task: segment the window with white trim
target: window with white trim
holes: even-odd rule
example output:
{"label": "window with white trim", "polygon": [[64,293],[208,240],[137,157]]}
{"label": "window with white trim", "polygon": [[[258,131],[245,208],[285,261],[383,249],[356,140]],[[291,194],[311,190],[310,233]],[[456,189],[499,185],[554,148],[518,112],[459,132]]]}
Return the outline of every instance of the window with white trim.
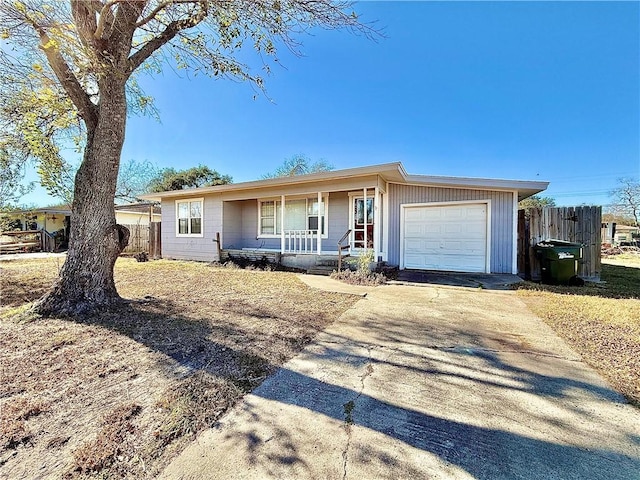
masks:
{"label": "window with white trim", "polygon": [[176,200],[176,236],[194,236],[203,237],[203,227],[202,223],[203,213],[203,199],[188,199],[184,200]]}
{"label": "window with white trim", "polygon": [[276,201],[260,201],[259,232],[262,235],[276,235]]}
{"label": "window with white trim", "polygon": [[[325,195],[319,205],[317,197],[312,198],[292,199],[285,201],[284,224],[285,231],[292,230],[316,230],[320,229],[323,237],[327,239],[327,224],[328,200]],[[259,215],[258,236],[264,237],[281,235],[282,212],[280,200],[263,200],[259,202]]]}

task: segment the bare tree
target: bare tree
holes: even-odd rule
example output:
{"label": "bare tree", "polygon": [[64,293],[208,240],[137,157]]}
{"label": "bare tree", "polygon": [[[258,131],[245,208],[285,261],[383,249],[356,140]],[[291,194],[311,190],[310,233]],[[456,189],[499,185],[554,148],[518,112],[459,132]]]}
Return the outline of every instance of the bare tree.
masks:
{"label": "bare tree", "polygon": [[629,177],[618,179],[618,186],[609,193],[616,203],[615,208],[615,213],[632,217],[636,227],[640,227],[640,181]]}
{"label": "bare tree", "polygon": [[285,160],[282,165],[272,172],[264,175],[261,178],[265,179],[272,178],[301,175],[321,172],[333,170],[334,166],[323,160],[313,161],[303,154],[297,154],[288,159]]}
{"label": "bare tree", "polygon": [[141,195],[150,191],[150,186],[153,181],[161,171],[159,167],[153,163],[147,160],[143,161],[138,161],[132,159],[121,164],[117,182],[115,198],[116,202],[138,202]]}
{"label": "bare tree", "polygon": [[[361,23],[348,2],[324,0],[275,0],[271,1],[237,0],[16,0],[0,2],[0,37],[12,47],[0,49],[0,78],[3,90],[49,92],[51,98],[59,97],[69,102],[72,116],[77,118],[83,134],[83,158],[75,178],[68,256],[55,287],[34,305],[34,311],[44,315],[77,314],[121,301],[115,287],[113,269],[117,257],[128,243],[129,231],[115,222],[114,199],[128,112],[145,110],[150,101],[137,86],[136,73],[157,71],[165,63],[219,77],[227,77],[249,82],[261,90],[264,81],[236,58],[238,53],[248,43],[262,59],[276,56],[276,49],[283,46],[297,52],[300,45],[294,37],[316,27],[328,29],[345,28],[370,35],[372,30]],[[43,107],[36,111],[43,116],[49,111]]]}

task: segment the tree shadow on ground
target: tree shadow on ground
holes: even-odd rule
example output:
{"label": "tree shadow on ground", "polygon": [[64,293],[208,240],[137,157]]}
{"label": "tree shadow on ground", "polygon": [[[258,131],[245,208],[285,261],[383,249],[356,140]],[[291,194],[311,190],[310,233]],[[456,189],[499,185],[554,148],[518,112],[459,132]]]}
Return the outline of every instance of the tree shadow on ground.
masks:
{"label": "tree shadow on ground", "polygon": [[[278,369],[270,351],[256,352],[256,346],[266,344],[261,332],[190,318],[180,314],[180,306],[168,300],[128,301],[119,308],[72,321],[101,326],[126,335],[165,357],[172,364],[167,366],[178,377],[203,372],[225,379],[244,392],[252,390],[256,396],[284,404],[294,405],[347,424],[368,429],[437,457],[443,461],[459,467],[479,479],[513,478],[614,479],[633,478],[640,469],[640,458],[604,448],[590,449],[552,439],[534,438],[517,433],[438,416],[316,378],[312,374],[281,368],[263,384],[264,379]],[[316,363],[331,362],[338,368],[378,368],[405,369],[416,375],[465,388],[463,382],[471,382],[489,388],[525,393],[553,399],[568,399],[567,406],[588,423],[591,413],[573,402],[576,391],[591,397],[622,403],[621,397],[610,389],[584,381],[544,374],[508,363],[496,352],[485,346],[484,338],[461,329],[432,331],[430,337],[421,337],[414,331],[407,331],[407,323],[378,318],[366,325],[371,331],[372,343],[391,343],[390,349],[398,354],[397,359],[359,354],[363,347],[346,336],[323,333],[310,356]],[[263,439],[251,432],[234,439],[240,452],[256,462],[285,466],[297,465],[309,470],[308,459],[301,455],[295,439],[286,428],[278,428],[276,419],[254,415],[253,421],[272,422],[284,451],[276,455],[261,456]],[[384,450],[372,447],[355,453],[353,458],[375,458],[386,464],[392,462]],[[234,337],[247,339],[244,347],[237,342],[231,344],[225,340]],[[523,407],[519,411],[524,423],[531,412]],[[386,378],[390,390],[398,379]],[[637,436],[630,432],[629,441],[637,445]],[[348,417],[344,406],[353,401]],[[426,353],[410,350],[426,346]],[[268,471],[277,472],[272,466],[266,465]],[[456,345],[446,342],[455,337]],[[264,311],[260,318],[270,316]]]}
{"label": "tree shadow on ground", "polygon": [[[343,423],[345,429],[361,427],[438,457],[445,464],[455,465],[478,479],[547,478],[578,479],[635,479],[640,469],[640,444],[636,426],[622,424],[615,410],[626,403],[621,395],[602,384],[593,383],[579,375],[574,378],[552,373],[558,362],[574,362],[550,353],[503,342],[504,352],[486,346],[486,337],[454,327],[435,331],[422,338],[404,322],[395,322],[385,318],[383,322],[369,322],[366,327],[371,333],[370,344],[333,332],[324,332],[302,355],[302,361],[289,364],[253,391],[253,395],[274,402],[296,406]],[[253,429],[243,433],[231,429],[226,438],[268,472],[281,473],[271,462],[285,466]],[[426,474],[411,463],[401,465],[382,445],[351,443],[352,462],[378,463],[390,471],[411,471],[414,479]],[[243,409],[253,422],[262,422],[290,444],[293,427],[261,407]],[[423,403],[413,405],[397,390],[406,377],[413,383],[412,392],[424,391],[429,400],[439,402],[432,408]],[[608,446],[593,447],[594,431],[613,432],[619,440],[622,436],[629,447],[620,451],[620,445]],[[484,409],[474,420],[461,420],[479,395],[483,402],[497,398],[495,406],[480,403]],[[535,366],[528,368],[520,365],[514,355],[535,356]],[[512,423],[515,428],[492,428],[488,426],[498,417]],[[359,390],[349,386],[373,381],[378,389]],[[302,465],[311,479],[315,475],[310,465]],[[607,405],[606,412],[594,410],[594,405]],[[295,365],[303,365],[303,370],[293,370]],[[304,436],[309,439],[314,435],[308,431]]]}
{"label": "tree shadow on ground", "polygon": [[[214,322],[182,315],[180,306],[167,299],[153,299],[138,301],[123,301],[117,308],[107,309],[95,314],[68,319],[75,322],[89,324],[107,328],[129,337],[169,360],[164,366],[177,377],[183,377],[198,372],[204,372],[230,381],[244,392],[248,392],[277,369],[267,357],[271,354],[267,349],[263,350],[265,356],[255,353],[256,347],[269,342],[261,330],[241,329],[233,325]],[[227,343],[226,339],[243,339],[242,345],[236,341]]]}
{"label": "tree shadow on ground", "polygon": [[[445,418],[441,418],[398,406],[350,389],[328,384],[319,380],[282,368],[270,381],[257,388],[253,394],[266,399],[295,405],[346,423],[344,404],[353,401],[354,406],[349,419],[352,425],[376,431],[413,447],[437,456],[443,461],[458,466],[477,479],[497,479],[518,478],[541,479],[557,478],[568,479],[631,479],[640,471],[640,458],[618,453],[605,448],[589,449],[547,440],[532,438],[506,431],[478,426]],[[375,453],[385,463],[383,451]],[[329,403],[321,398],[329,396],[333,400]],[[293,383],[297,386],[293,391],[290,387]],[[252,448],[256,457],[256,444]]]}

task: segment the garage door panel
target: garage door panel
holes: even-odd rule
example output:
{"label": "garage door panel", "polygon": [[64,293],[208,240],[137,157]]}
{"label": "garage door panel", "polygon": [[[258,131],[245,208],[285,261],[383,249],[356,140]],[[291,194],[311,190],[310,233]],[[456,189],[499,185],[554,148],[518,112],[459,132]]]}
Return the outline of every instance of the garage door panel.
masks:
{"label": "garage door panel", "polygon": [[406,226],[405,230],[407,238],[418,237],[422,237],[425,232],[426,229],[424,225],[415,223],[408,223]]}
{"label": "garage door panel", "polygon": [[415,255],[407,254],[405,257],[405,262],[408,266],[405,268],[421,269],[425,269],[429,267],[424,263],[424,255]]}
{"label": "garage door panel", "polygon": [[424,241],[420,239],[408,239],[405,243],[405,250],[407,254],[414,252],[420,252],[425,249],[424,242]]}
{"label": "garage door panel", "polygon": [[424,212],[421,211],[417,209],[410,209],[405,212],[405,220],[406,222],[417,221],[422,221],[423,219]]}
{"label": "garage door panel", "polygon": [[406,207],[404,213],[404,268],[427,269],[450,271],[484,272],[486,267],[487,243],[487,204],[467,204],[457,205]]}
{"label": "garage door panel", "polygon": [[467,216],[461,208],[452,208],[446,209],[442,211],[442,215],[446,221],[450,222],[453,221],[459,221]]}
{"label": "garage door panel", "polygon": [[465,226],[459,223],[448,223],[444,225],[444,234],[447,235],[456,235],[456,236],[460,234],[465,230]]}
{"label": "garage door panel", "polygon": [[481,242],[484,250],[485,244],[484,244],[486,237],[486,235],[482,233],[466,233],[464,238],[463,241],[465,241],[467,245],[471,244],[475,245],[479,245]]}
{"label": "garage door panel", "polygon": [[439,234],[437,235],[443,234],[444,227],[442,224],[428,223],[430,224],[425,224],[422,230],[424,233],[429,234]]}
{"label": "garage door panel", "polygon": [[484,221],[486,217],[486,207],[482,206],[484,207],[470,209],[467,211],[466,218],[470,220],[476,219]]}

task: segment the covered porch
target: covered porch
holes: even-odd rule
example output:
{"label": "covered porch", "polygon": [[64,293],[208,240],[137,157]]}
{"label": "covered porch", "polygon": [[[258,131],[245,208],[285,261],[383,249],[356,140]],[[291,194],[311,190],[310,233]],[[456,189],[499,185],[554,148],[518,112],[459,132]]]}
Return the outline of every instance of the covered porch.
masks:
{"label": "covered porch", "polygon": [[318,189],[314,191],[292,192],[227,200],[223,201],[222,230],[220,244],[221,252],[230,251],[237,255],[244,251],[247,257],[257,257],[263,252],[266,256],[277,253],[282,264],[296,264],[306,268],[315,261],[328,261],[327,258],[352,255],[358,255],[362,252],[372,250],[374,258],[381,262],[386,255],[383,243],[384,210],[385,194],[384,182],[375,177],[355,188],[336,190]]}

